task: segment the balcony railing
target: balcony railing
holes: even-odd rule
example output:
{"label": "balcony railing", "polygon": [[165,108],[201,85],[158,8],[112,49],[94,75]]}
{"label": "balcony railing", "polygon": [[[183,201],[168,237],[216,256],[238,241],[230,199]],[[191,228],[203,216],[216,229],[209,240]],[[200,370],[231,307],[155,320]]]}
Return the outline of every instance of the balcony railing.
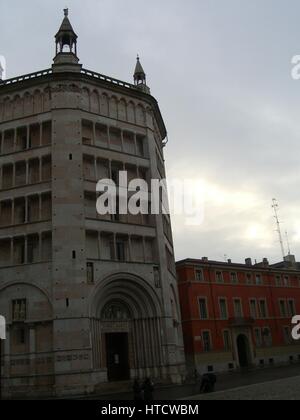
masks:
{"label": "balcony railing", "polygon": [[[82,68],[81,70],[81,74],[85,75],[94,79],[104,81],[111,84],[123,87],[124,88],[131,89],[135,90],[137,88],[132,84],[107,76],[103,75],[99,73]],[[20,76],[15,77],[8,79],[0,81],[0,86],[3,86],[15,84],[19,82],[23,82],[27,80],[35,79],[41,77],[52,74],[53,70],[50,68],[44,70]]]}
{"label": "balcony railing", "polygon": [[254,318],[248,317],[233,317],[235,318],[230,318],[229,321],[230,326],[235,327],[241,327],[252,326],[255,322]]}
{"label": "balcony railing", "polygon": [[0,83],[0,86],[7,85],[16,84],[14,83],[22,82],[27,80],[34,79],[47,75],[52,74],[52,69],[48,69],[40,71],[37,72],[24,75],[8,79],[4,80],[3,79]]}

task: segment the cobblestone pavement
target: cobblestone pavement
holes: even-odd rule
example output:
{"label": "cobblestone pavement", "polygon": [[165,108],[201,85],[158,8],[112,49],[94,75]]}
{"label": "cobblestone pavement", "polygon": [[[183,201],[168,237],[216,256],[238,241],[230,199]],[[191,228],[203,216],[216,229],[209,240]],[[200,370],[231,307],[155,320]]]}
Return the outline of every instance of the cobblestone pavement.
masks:
{"label": "cobblestone pavement", "polygon": [[268,382],[252,385],[214,393],[188,398],[190,400],[229,400],[233,401],[244,400],[300,400],[300,376],[295,377]]}
{"label": "cobblestone pavement", "polygon": [[[251,387],[253,384],[266,383],[279,380],[282,382],[282,378],[286,379],[292,377],[300,376],[300,364],[294,364],[285,366],[260,369],[251,371],[239,372],[235,372],[224,375],[218,375],[216,390],[218,394],[222,391],[245,387]],[[187,384],[182,386],[170,386],[164,387],[156,386],[154,396],[155,400],[176,400],[185,398],[190,399],[187,397],[198,395],[200,386],[199,384]],[[132,390],[132,384],[131,382],[127,384],[127,389],[122,392],[114,392],[104,394],[100,392],[87,396],[80,396],[74,397],[74,399],[95,400],[118,400],[127,401],[133,399]],[[298,386],[299,394],[300,397],[300,386]],[[203,396],[195,398],[203,398]]]}

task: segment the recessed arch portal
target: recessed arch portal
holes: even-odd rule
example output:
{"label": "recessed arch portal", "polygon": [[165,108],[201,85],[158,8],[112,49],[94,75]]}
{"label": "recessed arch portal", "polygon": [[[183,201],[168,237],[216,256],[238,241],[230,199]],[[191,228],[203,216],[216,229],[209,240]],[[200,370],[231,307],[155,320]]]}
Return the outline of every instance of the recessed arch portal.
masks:
{"label": "recessed arch portal", "polygon": [[92,321],[93,360],[96,368],[106,369],[108,380],[112,381],[123,380],[136,377],[159,376],[158,371],[163,364],[164,360],[161,330],[161,306],[155,291],[149,284],[139,277],[124,273],[111,276],[101,282],[91,298],[90,308]]}

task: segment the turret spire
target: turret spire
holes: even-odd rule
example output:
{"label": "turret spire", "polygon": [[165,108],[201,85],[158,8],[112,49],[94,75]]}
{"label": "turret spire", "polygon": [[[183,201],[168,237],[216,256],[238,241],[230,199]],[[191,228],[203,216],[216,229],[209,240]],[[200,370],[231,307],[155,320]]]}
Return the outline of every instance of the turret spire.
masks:
{"label": "turret spire", "polygon": [[69,65],[73,66],[72,70],[75,71],[75,64],[77,67],[77,71],[80,70],[78,65],[79,61],[77,54],[77,36],[70,22],[69,17],[69,9],[65,7],[64,12],[64,18],[58,32],[55,36],[56,46],[56,55],[54,59],[54,65],[55,71],[62,70],[64,66]]}
{"label": "turret spire", "polygon": [[146,93],[150,93],[150,90],[146,82],[146,74],[141,64],[139,55],[137,55],[137,61],[134,74],[134,82],[137,88],[141,89],[142,90]]}
{"label": "turret spire", "polygon": [[[77,36],[73,29],[73,28],[68,17],[69,13],[68,8],[64,8],[64,18],[61,25],[59,30],[55,36],[56,44],[56,55],[65,52],[74,54],[77,58]],[[65,51],[65,47],[68,49]]]}

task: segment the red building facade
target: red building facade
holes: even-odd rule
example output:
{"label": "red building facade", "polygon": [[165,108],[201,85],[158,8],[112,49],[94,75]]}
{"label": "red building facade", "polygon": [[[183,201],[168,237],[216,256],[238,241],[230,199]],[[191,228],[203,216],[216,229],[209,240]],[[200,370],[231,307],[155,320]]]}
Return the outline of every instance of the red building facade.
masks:
{"label": "red building facade", "polygon": [[186,358],[190,373],[196,368],[202,373],[209,371],[221,372],[254,366],[264,366],[276,364],[300,362],[300,342],[293,341],[291,333],[292,327],[291,321],[293,316],[300,313],[300,267],[290,255],[284,263],[270,265],[266,259],[260,264],[252,264],[251,260],[247,259],[245,264],[239,264],[210,261],[205,258],[198,260],[188,259],[177,263],[177,272]]}

